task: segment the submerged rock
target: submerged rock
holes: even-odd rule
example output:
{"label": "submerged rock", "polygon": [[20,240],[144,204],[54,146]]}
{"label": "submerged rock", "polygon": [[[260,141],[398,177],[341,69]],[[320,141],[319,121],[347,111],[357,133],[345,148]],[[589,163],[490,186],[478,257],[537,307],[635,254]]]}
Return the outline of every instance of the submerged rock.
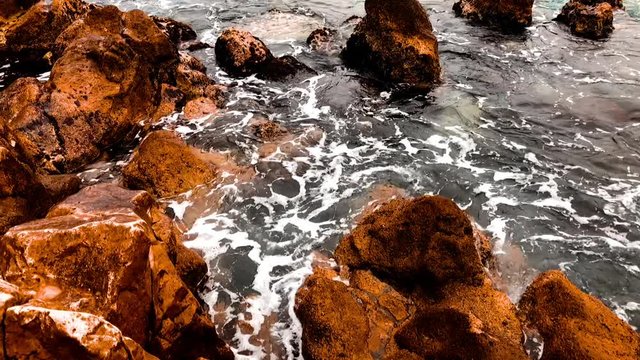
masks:
{"label": "submerged rock", "polygon": [[381,0],[366,0],[365,7],[367,14],[364,18],[356,27],[355,31],[348,41],[342,55],[347,65],[369,71],[384,80],[396,83],[406,83],[425,88],[429,88],[440,81],[440,75],[441,71],[438,52],[438,43],[433,31],[428,15],[420,3],[415,0],[405,0],[393,2]]}
{"label": "submerged rock", "polygon": [[217,169],[211,162],[207,161],[204,154],[198,150],[187,146],[180,137],[169,131],[158,131],[150,134],[145,138],[132,156],[131,160],[122,170],[124,185],[129,188],[146,190],[160,197],[170,197],[187,191],[216,179]]}
{"label": "submerged rock", "polygon": [[294,58],[290,56],[285,56],[277,59],[262,41],[246,31],[232,28],[224,31],[216,41],[215,49],[217,62],[222,69],[230,75],[236,77],[245,77],[254,74],[262,78],[274,80],[282,80],[295,75],[300,72],[305,72],[314,73],[311,69]]}
{"label": "submerged rock", "polygon": [[[48,324],[49,309],[70,312],[69,317],[78,320],[77,328],[92,329],[96,317],[102,317],[140,345],[149,346],[148,350],[163,359],[195,359],[199,357],[230,359],[232,355],[228,348],[220,341],[206,312],[181,278],[175,265],[179,246],[171,220],[159,212],[156,202],[145,192],[124,190],[110,183],[87,188],[53,208],[45,219],[30,222],[10,229],[0,242],[0,272],[3,278],[18,286],[21,290],[35,294],[27,305],[42,308],[34,316],[41,317]],[[30,346],[39,346],[55,336],[55,328],[44,328],[33,333],[34,339]],[[17,348],[22,340],[16,338],[8,347]],[[117,351],[117,343],[112,343],[112,351]]]}
{"label": "submerged rock", "polygon": [[453,9],[456,15],[467,18],[476,23],[499,27],[503,30],[508,32],[521,31],[532,23],[532,16],[533,0],[505,0],[501,1],[481,0],[459,0],[454,4]]}
{"label": "submerged rock", "polygon": [[640,336],[629,325],[619,318],[599,300],[581,291],[570,282],[564,274],[559,271],[549,271],[538,276],[525,292],[519,303],[519,314],[524,324],[537,330],[542,335],[544,342],[543,360],[596,359],[613,359],[628,360],[640,358]]}
{"label": "submerged rock", "polygon": [[592,39],[600,39],[608,37],[614,31],[613,20],[613,12],[616,6],[606,2],[599,2],[587,0],[570,0],[563,8],[561,12],[555,20],[567,24],[574,35]]}

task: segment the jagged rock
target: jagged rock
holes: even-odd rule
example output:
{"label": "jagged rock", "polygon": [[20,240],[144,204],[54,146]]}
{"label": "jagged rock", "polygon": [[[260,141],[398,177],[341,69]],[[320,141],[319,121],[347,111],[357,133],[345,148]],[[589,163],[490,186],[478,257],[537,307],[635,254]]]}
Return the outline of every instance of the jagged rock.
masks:
{"label": "jagged rock", "polygon": [[311,48],[315,50],[322,49],[328,49],[335,36],[337,35],[337,31],[333,29],[324,27],[326,28],[317,29],[312,32],[307,39],[306,42]]}
{"label": "jagged rock", "polygon": [[499,27],[504,31],[511,32],[521,31],[532,23],[532,16],[533,0],[506,0],[497,2],[488,0],[459,0],[454,4],[453,9],[456,15],[467,18],[476,23],[481,24]]}
{"label": "jagged rock", "polygon": [[598,360],[613,359],[628,360],[640,358],[640,337],[629,325],[619,318],[599,300],[581,291],[570,282],[561,271],[548,271],[538,276],[525,292],[519,303],[519,314],[524,324],[538,330],[544,341],[544,349],[541,360],[598,359]]}
{"label": "jagged rock", "polygon": [[179,46],[183,43],[191,41],[197,39],[197,35],[195,31],[188,25],[184,23],[174,20],[170,18],[153,16],[151,17],[160,30],[164,32],[167,37],[175,44],[173,45]]}
{"label": "jagged rock", "polygon": [[19,7],[16,1],[10,0],[3,17],[7,20],[4,24],[0,20],[0,53],[9,56],[17,56],[34,61],[45,61],[41,58],[48,52],[52,50],[55,40],[68,25],[85,14],[92,6],[81,0],[54,0],[50,2],[43,0],[22,2]]}
{"label": "jagged rock", "polygon": [[[122,189],[112,184],[103,184],[87,188],[54,207],[44,219],[31,222],[10,229],[0,243],[0,275],[23,290],[35,294],[28,305],[48,309],[86,313],[104,318],[137,343],[150,346],[149,350],[163,359],[194,359],[201,357],[229,359],[231,353],[219,339],[207,314],[179,275],[194,279],[197,273],[202,273],[202,264],[187,268],[182,275],[176,268],[177,258],[185,250],[176,237],[177,229],[148,193]],[[54,335],[47,330],[35,335],[34,346]],[[20,343],[17,338],[11,345],[18,349]]]}
{"label": "jagged rock", "polygon": [[129,188],[146,190],[160,197],[168,197],[182,193],[192,189],[197,186],[213,181],[216,177],[216,168],[211,162],[207,161],[204,154],[198,150],[187,146],[181,138],[169,131],[158,131],[150,134],[144,139],[132,156],[130,161],[122,170],[124,185]]}
{"label": "jagged rock", "polygon": [[435,196],[426,196],[411,200],[393,200],[362,220],[356,228],[340,242],[335,254],[340,264],[357,269],[371,269],[385,274],[401,282],[445,283],[455,281],[476,284],[482,283],[485,276],[484,269],[476,248],[471,224],[467,216],[450,200]]}
{"label": "jagged rock", "polygon": [[396,83],[406,83],[422,87],[429,88],[440,81],[440,75],[441,71],[438,52],[438,43],[433,31],[428,15],[420,3],[415,0],[405,0],[393,2],[382,0],[366,0],[365,7],[367,15],[356,27],[355,31],[348,41],[342,55],[347,65],[371,72],[384,80]]}
{"label": "jagged rock", "polygon": [[124,336],[120,330],[100,317],[95,315],[81,312],[56,310],[34,306],[26,304],[7,308],[4,320],[4,331],[5,357],[13,359],[31,359],[37,353],[37,359],[47,360],[68,359],[107,360],[152,360],[157,358],[144,351],[139,344]]}
{"label": "jagged rock", "polygon": [[[613,20],[613,16],[614,6],[607,2],[599,2],[587,0],[570,0],[563,8],[556,20],[569,26],[573,34],[579,36],[592,39],[600,39],[608,37],[614,31]],[[616,5],[617,1],[611,1]]]}
{"label": "jagged rock", "polygon": [[186,119],[191,120],[201,118],[208,115],[216,113],[218,111],[218,107],[215,102],[209,98],[204,97],[201,97],[188,101],[184,108],[184,115]]}
{"label": "jagged rock", "polygon": [[262,41],[246,31],[231,28],[224,31],[217,40],[215,45],[216,59],[220,67],[230,75],[236,77],[245,77],[256,73],[260,77],[275,80],[282,80],[301,72],[314,73],[314,71],[291,56],[285,56],[277,59]]}

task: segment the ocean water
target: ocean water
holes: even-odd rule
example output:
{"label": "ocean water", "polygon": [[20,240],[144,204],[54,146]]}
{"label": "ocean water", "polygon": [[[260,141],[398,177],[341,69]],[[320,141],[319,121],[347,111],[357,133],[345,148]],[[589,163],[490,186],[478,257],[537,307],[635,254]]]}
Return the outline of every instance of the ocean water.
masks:
{"label": "ocean water", "polygon": [[[255,176],[234,177],[231,171],[224,174],[226,180],[167,201],[189,229],[187,246],[201,250],[210,266],[211,278],[202,291],[223,337],[241,359],[300,359],[300,326],[293,312],[294,293],[310,270],[315,257],[332,251],[370,200],[383,193],[410,195],[438,194],[452,198],[492,235],[508,293],[515,302],[536,273],[560,267],[581,288],[597,296],[633,326],[640,327],[640,0],[627,1],[625,11],[615,13],[615,32],[607,41],[592,41],[573,37],[565,27],[552,21],[564,1],[536,1],[533,25],[520,35],[503,35],[454,17],[450,1],[424,1],[439,41],[444,83],[429,95],[401,99],[342,65],[336,53],[317,53],[306,47],[305,38],[315,28],[326,26],[339,29],[338,46],[353,29],[347,18],[363,14],[364,1],[331,0],[297,1],[101,0],[125,9],[139,8],[156,15],[170,16],[193,25],[201,40],[212,44],[223,29],[233,26],[249,29],[264,40],[277,55],[292,54],[318,72],[317,76],[280,83],[253,79],[233,80],[216,67],[214,50],[208,48],[195,53],[208,67],[211,76],[229,87],[230,101],[227,111],[189,123],[182,121],[179,114],[166,119],[165,127],[177,130],[194,146],[223,153],[240,167],[255,170]],[[286,143],[276,144],[276,151],[265,157],[264,145],[251,136],[251,122],[266,118],[276,121],[292,133]],[[118,162],[86,173],[100,172],[108,179]],[[87,182],[100,181],[101,176],[86,175]]]}

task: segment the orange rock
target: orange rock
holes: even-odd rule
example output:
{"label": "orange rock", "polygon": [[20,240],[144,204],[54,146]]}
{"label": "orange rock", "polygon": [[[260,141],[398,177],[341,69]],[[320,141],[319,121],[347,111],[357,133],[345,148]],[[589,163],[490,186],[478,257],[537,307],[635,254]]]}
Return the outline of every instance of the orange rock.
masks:
{"label": "orange rock", "polygon": [[393,200],[362,220],[358,226],[340,242],[335,255],[339,263],[355,269],[371,269],[403,283],[433,283],[440,284],[457,281],[472,284],[482,283],[486,275],[475,245],[472,226],[467,216],[450,200],[436,196],[426,196],[410,200]]}
{"label": "orange rock", "polygon": [[469,19],[474,22],[499,27],[505,31],[521,31],[532,23],[532,14],[533,0],[508,0],[497,2],[485,0],[459,0],[454,4],[453,9],[457,16],[461,16]]}
{"label": "orange rock", "polygon": [[355,31],[348,41],[342,56],[349,66],[363,69],[372,72],[384,80],[400,83],[407,83],[421,87],[429,88],[440,81],[440,68],[437,39],[432,32],[432,27],[426,12],[420,3],[415,0],[408,0],[396,2],[391,2],[383,0],[365,0],[365,7],[367,15],[356,27]]}
{"label": "orange rock", "polygon": [[542,360],[592,359],[597,360],[613,359],[628,360],[640,358],[640,336],[625,322],[617,317],[610,309],[597,299],[581,291],[571,283],[561,271],[548,271],[538,276],[525,292],[519,303],[519,315],[525,325],[537,329],[544,339],[544,348]]}
{"label": "orange rock", "polygon": [[213,114],[218,111],[218,107],[214,101],[208,98],[204,97],[201,97],[188,101],[184,108],[184,114],[186,119],[191,120],[201,118],[205,116]]}
{"label": "orange rock", "polygon": [[571,32],[575,35],[592,39],[600,39],[608,37],[614,31],[613,20],[613,13],[615,9],[623,7],[621,1],[611,0],[610,3],[605,1],[600,2],[588,0],[571,0],[565,4],[556,20],[564,23],[570,27]]}
{"label": "orange rock", "polygon": [[145,138],[133,155],[130,162],[122,170],[124,185],[130,188],[144,189],[160,197],[169,197],[192,189],[197,186],[213,181],[216,177],[216,167],[206,160],[199,150],[189,147],[176,135],[168,131],[158,131],[150,134]]}

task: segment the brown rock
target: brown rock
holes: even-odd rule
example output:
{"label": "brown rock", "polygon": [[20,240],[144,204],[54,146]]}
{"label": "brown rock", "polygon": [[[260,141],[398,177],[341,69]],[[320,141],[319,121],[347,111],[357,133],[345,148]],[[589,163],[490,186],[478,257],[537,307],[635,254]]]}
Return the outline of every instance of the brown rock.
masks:
{"label": "brown rock", "polygon": [[218,107],[215,102],[215,101],[205,97],[201,97],[188,101],[184,108],[184,115],[186,119],[191,120],[201,118],[205,116],[213,114],[218,111]]}
{"label": "brown rock", "polygon": [[467,216],[450,200],[436,196],[426,196],[411,200],[393,200],[362,220],[358,226],[341,241],[335,253],[339,263],[355,269],[370,269],[384,274],[400,282],[433,283],[440,284],[452,282],[462,282],[470,284],[481,284],[486,276],[473,237],[473,229]]}
{"label": "brown rock", "polygon": [[161,89],[161,100],[159,105],[152,116],[152,123],[156,123],[162,118],[170,115],[178,111],[182,108],[185,103],[185,95],[177,87],[167,84],[162,84]]}
{"label": "brown rock", "polygon": [[4,327],[6,350],[6,357],[14,359],[31,359],[37,353],[37,359],[48,360],[66,359],[115,360],[152,360],[157,358],[145,352],[137,343],[123,335],[120,330],[100,317],[91,314],[71,311],[54,310],[30,305],[21,305],[8,308],[4,320]]}
{"label": "brown rock", "polygon": [[146,190],[160,197],[170,197],[192,189],[197,186],[213,181],[216,177],[216,168],[206,160],[200,151],[188,146],[176,135],[168,131],[158,131],[150,134],[144,139],[133,155],[130,162],[122,170],[124,185],[129,188]]}
{"label": "brown rock", "polygon": [[216,59],[220,67],[231,76],[236,77],[244,77],[255,74],[262,78],[273,80],[282,80],[295,75],[300,72],[314,73],[314,71],[291,56],[284,56],[280,58],[276,58],[262,41],[250,33],[245,31],[232,28],[224,31],[217,40],[215,45]]}
{"label": "brown rock", "polygon": [[170,18],[153,16],[151,17],[160,30],[169,38],[174,45],[179,46],[183,43],[197,39],[197,35],[195,31],[188,25],[184,23],[174,20]]}
{"label": "brown rock", "polygon": [[192,291],[196,289],[200,283],[206,276],[208,272],[208,266],[202,257],[195,251],[180,244],[176,248],[176,254],[175,267],[180,277]]}
{"label": "brown rock", "polygon": [[459,0],[454,4],[453,9],[457,16],[461,16],[469,19],[473,22],[498,27],[507,32],[521,31],[532,23],[532,14],[533,0],[510,0],[497,2],[485,0]]}
{"label": "brown rock", "polygon": [[440,69],[437,40],[432,31],[432,27],[426,12],[420,3],[415,0],[407,0],[392,2],[381,0],[366,0],[365,7],[367,14],[357,26],[342,54],[343,59],[350,66],[370,71],[384,80],[397,83],[406,83],[421,87],[429,88],[440,81]]}
{"label": "brown rock", "polygon": [[201,356],[213,359],[233,359],[233,354],[226,345],[217,336],[214,325],[200,306],[197,300],[182,281],[169,258],[164,244],[156,243],[151,248],[149,255],[153,286],[153,298],[156,335],[151,343],[155,353],[163,354],[165,359],[194,359]]}
{"label": "brown rock", "polygon": [[599,360],[612,359],[628,360],[640,358],[640,336],[626,323],[620,319],[600,301],[576,288],[561,271],[549,271],[542,274],[528,287],[519,304],[519,315],[525,325],[537,329],[544,339],[544,348],[542,360],[589,359]]}
{"label": "brown rock", "polygon": [[333,29],[324,27],[326,28],[317,29],[312,32],[307,39],[306,42],[311,48],[315,50],[322,49],[329,49],[334,38],[337,34],[337,31]]}
{"label": "brown rock", "polygon": [[33,61],[42,61],[45,54],[53,49],[54,42],[61,32],[75,20],[84,15],[92,6],[81,0],[52,0],[49,5],[45,0],[35,1],[25,1],[23,7],[16,7],[15,1],[10,1],[7,11],[11,16],[16,14],[3,25],[0,21],[0,53],[4,53],[10,56],[21,56]]}
{"label": "brown rock", "polygon": [[[570,0],[563,8],[561,12],[556,19],[557,20],[569,26],[573,34],[579,36],[592,39],[600,39],[608,37],[614,31],[613,22],[613,12],[615,8],[609,2],[598,2],[587,0]],[[611,1],[615,4],[617,2]]]}

